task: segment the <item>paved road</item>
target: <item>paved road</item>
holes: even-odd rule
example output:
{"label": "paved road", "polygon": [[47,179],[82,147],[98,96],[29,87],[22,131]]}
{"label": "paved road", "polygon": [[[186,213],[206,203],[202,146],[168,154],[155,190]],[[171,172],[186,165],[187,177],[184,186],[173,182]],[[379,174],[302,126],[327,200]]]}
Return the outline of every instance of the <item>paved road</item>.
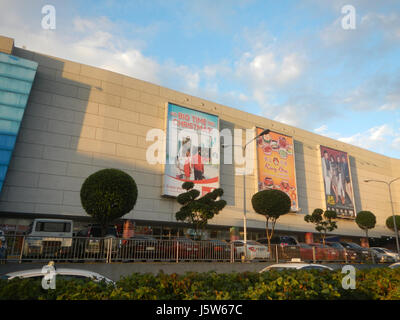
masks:
{"label": "paved road", "polygon": [[[216,262],[218,263],[202,262],[192,263],[188,262],[172,263],[134,262],[136,263],[114,263],[110,264],[100,263],[57,263],[56,267],[83,269],[93,271],[101,274],[115,281],[119,280],[121,277],[130,275],[133,273],[151,273],[156,274],[162,271],[167,274],[177,273],[178,274],[183,274],[187,272],[204,272],[213,271],[220,273],[244,272],[246,271],[255,272],[259,271],[268,265],[273,264],[268,262],[232,263]],[[0,274],[3,274],[14,271],[42,268],[45,263],[9,263],[5,264],[0,264]],[[358,269],[377,267],[384,267],[387,265],[353,264]],[[344,264],[326,264],[336,269],[341,269]]]}

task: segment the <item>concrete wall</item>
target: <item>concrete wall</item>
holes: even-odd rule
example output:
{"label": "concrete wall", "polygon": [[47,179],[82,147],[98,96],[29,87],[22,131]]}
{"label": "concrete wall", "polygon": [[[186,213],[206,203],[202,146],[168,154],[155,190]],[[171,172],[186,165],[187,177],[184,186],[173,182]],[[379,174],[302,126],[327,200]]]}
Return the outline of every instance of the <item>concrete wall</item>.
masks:
{"label": "concrete wall", "polygon": [[[38,62],[38,71],[11,164],[0,199],[0,212],[26,213],[74,215],[86,215],[80,205],[79,191],[82,183],[87,176],[100,169],[110,167],[123,169],[135,179],[139,186],[139,198],[135,209],[124,217],[137,219],[173,222],[178,207],[174,200],[161,198],[162,165],[149,165],[145,160],[146,148],[153,143],[145,141],[146,134],[149,129],[165,127],[165,109],[167,102],[173,103],[218,115],[221,122],[221,128],[252,128],[258,126],[294,136],[300,213],[287,215],[278,221],[277,229],[299,231],[314,231],[313,226],[303,222],[304,215],[319,207],[324,208],[324,193],[318,144],[349,152],[357,210],[371,210],[378,216],[378,224],[372,235],[391,234],[384,226],[384,222],[390,211],[387,192],[380,184],[364,183],[364,179],[391,179],[399,161],[350,145],[274,121],[166,88],[112,72],[14,47],[14,54]],[[211,222],[218,225],[242,226],[243,187],[242,176],[235,176],[233,165],[221,165],[221,184],[229,206]],[[351,221],[340,220],[338,233],[363,236],[363,232]],[[248,227],[265,228],[265,220],[249,209]],[[255,176],[251,175],[247,177],[247,204],[256,190]]]}

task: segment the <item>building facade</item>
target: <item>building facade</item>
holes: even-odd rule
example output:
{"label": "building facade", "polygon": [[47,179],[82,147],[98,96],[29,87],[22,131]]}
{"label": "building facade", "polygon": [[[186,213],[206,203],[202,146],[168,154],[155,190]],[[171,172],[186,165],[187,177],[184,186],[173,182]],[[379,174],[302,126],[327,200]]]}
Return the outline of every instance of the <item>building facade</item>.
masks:
{"label": "building facade", "polygon": [[[220,129],[246,129],[265,128],[293,137],[295,161],[298,205],[299,211],[285,215],[279,219],[276,228],[278,232],[297,235],[301,238],[306,232],[315,232],[314,226],[304,221],[304,215],[312,212],[316,208],[326,208],[320,149],[320,145],[345,152],[349,157],[355,208],[357,212],[367,210],[374,212],[377,217],[377,225],[370,233],[373,237],[392,236],[393,232],[385,227],[385,220],[392,214],[388,190],[384,184],[363,181],[369,179],[388,181],[400,176],[400,160],[391,158],[313,133],[232,108],[113,72],[15,47],[12,39],[0,37],[0,52],[37,64],[37,71],[22,120],[0,197],[0,224],[9,228],[28,225],[34,217],[58,217],[75,219],[77,227],[90,221],[80,203],[80,189],[83,182],[89,175],[103,168],[115,168],[122,169],[133,177],[138,185],[139,195],[135,209],[123,217],[135,221],[137,230],[159,234],[174,233],[184,225],[174,219],[179,207],[175,199],[162,197],[164,168],[163,164],[149,164],[146,160],[146,152],[153,141],[146,141],[147,131],[156,128],[166,131],[166,109],[169,103],[218,116]],[[225,209],[210,222],[209,236],[227,238],[231,227],[243,228],[243,176],[235,173],[243,165],[237,164],[226,164],[220,163],[220,185],[224,191],[224,198],[228,203]],[[250,238],[262,237],[265,233],[265,218],[255,213],[251,207],[251,197],[257,190],[258,173],[254,170],[246,176],[247,222]],[[361,237],[365,234],[352,219],[339,219],[335,235]],[[396,215],[400,213],[400,182],[393,183],[392,192]]]}

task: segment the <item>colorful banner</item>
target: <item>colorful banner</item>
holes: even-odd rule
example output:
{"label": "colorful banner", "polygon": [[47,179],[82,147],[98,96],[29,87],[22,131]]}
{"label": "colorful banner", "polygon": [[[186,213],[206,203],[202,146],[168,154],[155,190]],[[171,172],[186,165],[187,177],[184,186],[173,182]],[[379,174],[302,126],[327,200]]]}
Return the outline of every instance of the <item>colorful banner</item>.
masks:
{"label": "colorful banner", "polygon": [[353,190],[348,155],[347,153],[326,147],[320,145],[320,153],[322,164],[322,171],[324,184],[326,204],[327,210],[336,211],[338,217],[349,218],[355,218],[355,214]]}
{"label": "colorful banner", "polygon": [[197,111],[169,103],[167,113],[167,129],[166,158],[165,171],[163,185],[163,195],[172,196],[176,196],[185,191],[181,187],[184,181],[193,181],[195,189],[199,190],[203,195],[219,187],[219,120],[217,116]]}
{"label": "colorful banner", "polygon": [[[298,205],[294,151],[293,138],[288,136],[271,131],[270,133],[257,138],[257,152],[258,174],[258,190],[271,189],[277,189],[285,192],[290,198],[292,202],[291,211],[298,211]],[[257,128],[257,135],[261,133],[263,129]]]}

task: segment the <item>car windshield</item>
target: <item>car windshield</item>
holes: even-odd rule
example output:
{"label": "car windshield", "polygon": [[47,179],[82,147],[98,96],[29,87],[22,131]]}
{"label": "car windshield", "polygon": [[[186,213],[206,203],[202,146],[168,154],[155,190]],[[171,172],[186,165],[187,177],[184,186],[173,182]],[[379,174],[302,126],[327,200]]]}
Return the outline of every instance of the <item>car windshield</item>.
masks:
{"label": "car windshield", "polygon": [[131,239],[136,240],[157,240],[154,237],[150,236],[141,235],[138,235],[131,237]]}
{"label": "car windshield", "polygon": [[360,246],[354,243],[350,242],[346,244],[352,248],[360,250],[361,250],[365,249]]}
{"label": "car windshield", "polygon": [[305,270],[326,270],[328,269],[321,266],[305,266],[300,269]]}
{"label": "car windshield", "polygon": [[261,244],[255,241],[247,241],[247,245],[261,245]]}
{"label": "car windshield", "polygon": [[289,265],[285,266],[271,266],[266,269],[267,270],[274,270],[281,271],[291,269],[296,269],[296,267],[294,266]]}
{"label": "car windshield", "polygon": [[177,238],[176,240],[180,242],[193,242],[193,240],[189,238]]}
{"label": "car windshield", "polygon": [[340,244],[336,242],[330,242],[332,243],[327,243],[327,245],[332,247],[335,248],[339,249],[343,249],[343,246]]}
{"label": "car windshield", "polygon": [[227,245],[227,243],[221,240],[212,240],[210,241],[214,244],[221,245]]}

